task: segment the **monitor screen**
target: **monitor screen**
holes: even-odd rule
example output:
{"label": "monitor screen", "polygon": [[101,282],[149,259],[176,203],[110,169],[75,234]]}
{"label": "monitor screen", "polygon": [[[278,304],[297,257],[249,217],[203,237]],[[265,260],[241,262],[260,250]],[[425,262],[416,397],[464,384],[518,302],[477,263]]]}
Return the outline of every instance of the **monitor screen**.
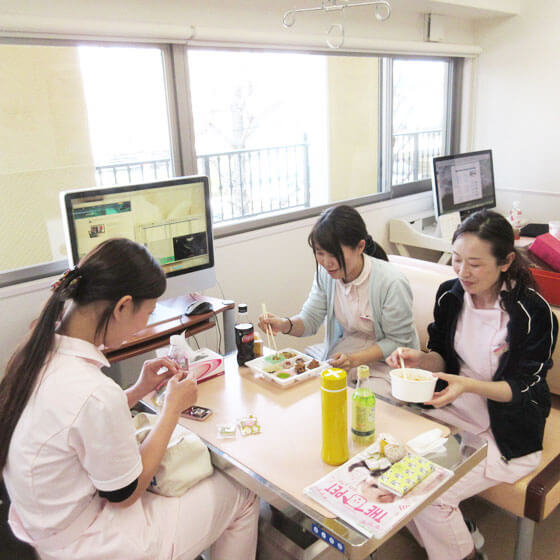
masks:
{"label": "monitor screen", "polygon": [[496,206],[492,154],[491,149],[474,152],[433,158],[433,191],[437,216],[454,212],[460,212],[463,216],[471,212],[484,208],[492,208]]}
{"label": "monitor screen", "polygon": [[73,265],[98,244],[113,237],[124,237],[132,239],[145,246],[158,261],[168,277],[214,267],[214,261],[208,177],[194,176],[158,182],[116,187],[75,190],[61,193],[61,201],[67,229],[67,247],[70,264]]}

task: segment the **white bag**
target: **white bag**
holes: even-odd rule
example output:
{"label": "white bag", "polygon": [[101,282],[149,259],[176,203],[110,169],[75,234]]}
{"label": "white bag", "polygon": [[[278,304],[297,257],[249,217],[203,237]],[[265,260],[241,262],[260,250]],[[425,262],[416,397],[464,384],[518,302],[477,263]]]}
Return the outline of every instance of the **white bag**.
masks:
{"label": "white bag", "polygon": [[[161,462],[148,489],[155,493],[166,496],[180,496],[197,483],[212,474],[213,470],[208,449],[198,436],[182,426],[177,424],[172,434]],[[133,419],[136,430],[136,439],[140,445],[148,435],[157,421],[157,416],[153,414],[139,413]]]}

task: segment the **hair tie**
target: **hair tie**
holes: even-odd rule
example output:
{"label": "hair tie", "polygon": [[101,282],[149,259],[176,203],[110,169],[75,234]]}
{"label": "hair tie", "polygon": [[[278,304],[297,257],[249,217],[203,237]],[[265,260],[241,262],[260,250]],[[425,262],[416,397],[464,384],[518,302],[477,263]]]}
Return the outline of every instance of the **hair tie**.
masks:
{"label": "hair tie", "polygon": [[51,284],[51,291],[60,295],[60,297],[63,301],[70,298],[74,293],[82,276],[79,268],[76,264],[72,269],[67,269],[58,280]]}

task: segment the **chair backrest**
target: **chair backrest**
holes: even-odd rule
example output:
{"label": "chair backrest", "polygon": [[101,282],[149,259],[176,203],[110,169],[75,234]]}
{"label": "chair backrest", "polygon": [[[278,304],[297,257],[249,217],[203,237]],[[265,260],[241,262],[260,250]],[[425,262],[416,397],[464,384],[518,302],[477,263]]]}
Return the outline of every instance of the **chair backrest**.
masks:
{"label": "chair backrest", "polygon": [[[416,326],[422,348],[426,349],[427,337],[427,325],[433,321],[433,309],[437,290],[440,284],[446,280],[455,277],[452,267],[411,258],[394,255],[389,255],[390,262],[396,264],[409,280],[414,297],[413,310]],[[553,366],[546,376],[552,394],[560,395],[560,344],[557,344],[553,356]],[[560,307],[551,306],[553,311],[560,322]]]}

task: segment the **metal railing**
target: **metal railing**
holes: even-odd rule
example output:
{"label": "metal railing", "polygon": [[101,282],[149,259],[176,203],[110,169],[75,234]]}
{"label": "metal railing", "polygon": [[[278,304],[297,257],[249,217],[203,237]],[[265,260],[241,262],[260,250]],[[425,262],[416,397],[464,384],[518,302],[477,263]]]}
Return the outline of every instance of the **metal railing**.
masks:
{"label": "metal railing", "polygon": [[310,198],[309,163],[308,145],[305,137],[304,142],[299,144],[253,149],[246,149],[210,154],[201,154],[197,156],[198,172],[209,177],[211,186],[212,206],[214,222],[238,219],[298,207],[308,207]]}
{"label": "metal railing", "polygon": [[[198,172],[210,178],[212,211],[214,223],[258,215],[298,207],[308,207],[310,199],[309,159],[307,138],[303,137],[305,142],[298,144],[197,155]],[[155,159],[155,160],[108,164],[96,167],[97,186],[104,186],[134,183],[167,178],[171,176],[172,164],[170,159]]]}
{"label": "metal railing", "polygon": [[97,186],[105,186],[147,182],[153,180],[165,179],[170,177],[172,167],[170,158],[158,159],[139,161],[118,163],[96,166],[96,182]]}
{"label": "metal railing", "polygon": [[431,166],[432,158],[443,154],[443,141],[442,130],[433,130],[421,131],[410,133],[399,133],[393,134],[393,139],[392,184],[395,185],[431,178]]}

